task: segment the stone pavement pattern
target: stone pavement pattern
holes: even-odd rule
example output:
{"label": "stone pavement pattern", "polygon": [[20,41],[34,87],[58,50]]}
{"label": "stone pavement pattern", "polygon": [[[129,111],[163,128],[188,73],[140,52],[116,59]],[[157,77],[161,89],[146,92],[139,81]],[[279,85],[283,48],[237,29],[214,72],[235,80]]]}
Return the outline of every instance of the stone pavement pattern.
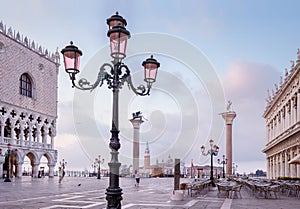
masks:
{"label": "stone pavement pattern", "polygon": [[[22,179],[13,179],[12,183],[0,181],[0,209],[14,209],[18,208],[31,209],[86,208],[106,208],[105,190],[108,184],[108,178],[103,178],[99,180],[95,178],[65,177],[62,184],[58,184],[58,177],[51,179],[45,178],[39,179],[28,177],[22,177]],[[186,194],[183,201],[171,201],[170,196],[173,186],[173,178],[163,178],[141,179],[141,183],[139,188],[134,186],[134,179],[120,178],[120,185],[123,190],[122,208],[131,209],[154,209],[158,208],[173,209],[266,209],[296,209],[300,208],[300,198],[294,197],[289,197],[282,195],[277,199],[266,199],[253,197],[244,190],[241,191],[243,199],[227,199],[222,197],[218,198],[216,189],[214,188],[207,192],[191,197]],[[188,181],[186,178],[180,181]]]}

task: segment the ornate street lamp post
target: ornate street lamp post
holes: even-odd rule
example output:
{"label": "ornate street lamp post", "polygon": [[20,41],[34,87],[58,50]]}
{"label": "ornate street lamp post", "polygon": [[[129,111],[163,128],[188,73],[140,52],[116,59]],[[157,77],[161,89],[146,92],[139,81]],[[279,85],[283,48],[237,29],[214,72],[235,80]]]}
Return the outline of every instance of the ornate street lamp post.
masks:
{"label": "ornate street lamp post", "polygon": [[60,166],[61,166],[64,171],[65,169],[65,168],[67,164],[67,163],[63,158],[61,162],[60,160]]}
{"label": "ornate street lamp post", "polygon": [[234,163],[232,163],[233,173],[233,175],[235,175],[238,167],[238,165]]}
{"label": "ornate street lamp post", "polygon": [[94,162],[93,162],[91,166],[93,170],[93,173],[90,175],[93,176],[91,177],[96,176],[96,164],[98,163]]}
{"label": "ornate street lamp post", "polygon": [[144,80],[147,86],[141,85],[135,88],[132,82],[129,68],[122,61],[126,56],[127,41],[130,37],[130,33],[124,28],[127,24],[126,20],[117,13],[106,20],[109,27],[107,34],[110,40],[111,57],[113,58],[112,63],[104,63],[100,68],[96,82],[92,84],[83,78],[78,81],[78,84],[75,83],[75,77],[78,72],[79,74],[80,57],[82,53],[72,42],[61,51],[64,57],[65,69],[69,75],[72,82],[72,86],[82,90],[92,90],[99,86],[100,88],[105,81],[113,93],[112,114],[112,120],[111,137],[109,145],[111,152],[111,161],[108,163],[110,172],[109,175],[109,186],[106,191],[107,208],[112,208],[117,209],[121,208],[122,190],[119,186],[119,169],[121,164],[118,160],[118,151],[121,145],[119,141],[119,123],[118,119],[119,103],[119,91],[124,84],[126,82],[131,90],[136,94],[142,96],[149,95],[152,84],[156,81],[157,71],[161,64],[152,56],[144,61],[142,65],[144,68]]}
{"label": "ornate street lamp post", "polygon": [[227,164],[227,157],[225,160],[225,155],[221,156],[223,157],[222,161],[219,159],[217,160],[218,164],[222,164],[223,168],[222,169],[223,174],[223,178],[225,178],[225,169],[224,165]]}
{"label": "ornate street lamp post", "polygon": [[206,152],[208,153],[204,153],[205,149],[205,148],[202,144],[201,149],[202,155],[206,156],[209,155],[211,156],[211,167],[210,176],[211,184],[214,188],[215,186],[213,175],[213,156],[217,156],[217,155],[219,151],[219,147],[216,145],[214,145],[214,140],[211,139],[209,142],[210,144],[210,149]]}
{"label": "ornate street lamp post", "polygon": [[101,160],[101,155],[99,155],[98,158],[95,159],[95,161],[98,165],[97,179],[101,179],[101,163],[104,163],[104,159]]}

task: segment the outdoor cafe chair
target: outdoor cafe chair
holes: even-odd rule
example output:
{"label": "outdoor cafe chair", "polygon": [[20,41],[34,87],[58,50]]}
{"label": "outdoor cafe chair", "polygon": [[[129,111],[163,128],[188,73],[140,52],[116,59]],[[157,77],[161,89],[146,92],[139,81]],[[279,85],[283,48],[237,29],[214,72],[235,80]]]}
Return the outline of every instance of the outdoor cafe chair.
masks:
{"label": "outdoor cafe chair", "polygon": [[240,193],[242,186],[242,184],[238,184],[240,185],[233,186],[231,189],[231,195],[230,195],[232,199],[235,197],[239,198],[240,197],[242,199],[241,193]]}

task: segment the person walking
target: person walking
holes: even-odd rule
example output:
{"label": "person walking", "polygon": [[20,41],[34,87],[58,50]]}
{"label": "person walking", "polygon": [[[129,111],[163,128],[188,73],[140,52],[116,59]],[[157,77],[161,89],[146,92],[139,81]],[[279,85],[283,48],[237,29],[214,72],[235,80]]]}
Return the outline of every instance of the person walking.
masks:
{"label": "person walking", "polygon": [[136,169],[135,172],[135,181],[136,179],[135,187],[139,187],[140,179],[140,175],[138,171]]}
{"label": "person walking", "polygon": [[65,160],[63,158],[62,162],[60,162],[61,167],[59,167],[59,182],[60,184],[63,179],[65,175],[65,167],[67,163],[68,162],[63,161]]}
{"label": "person walking", "polygon": [[59,182],[60,184],[63,178],[63,172],[62,167],[59,167]]}

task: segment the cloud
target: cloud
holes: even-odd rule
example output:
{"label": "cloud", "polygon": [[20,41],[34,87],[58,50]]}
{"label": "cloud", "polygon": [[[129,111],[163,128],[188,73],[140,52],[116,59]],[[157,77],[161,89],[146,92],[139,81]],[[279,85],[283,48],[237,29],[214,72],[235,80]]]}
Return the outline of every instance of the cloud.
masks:
{"label": "cloud", "polygon": [[[94,159],[89,156],[79,142],[76,136],[75,135],[65,134],[59,134],[55,139],[55,147],[58,151],[58,163],[60,160],[64,159],[68,162],[67,167],[67,169],[74,170],[80,170],[89,169],[89,167],[93,162]],[[93,157],[97,157],[98,151],[97,154],[93,155]],[[59,166],[59,162],[58,164],[55,166]]]}
{"label": "cloud", "polygon": [[237,115],[233,125],[233,158],[240,162],[251,161],[254,159],[264,161],[265,156],[261,151],[265,145],[265,122],[262,116],[265,108],[266,89],[273,87],[275,82],[278,82],[280,74],[273,66],[257,63],[252,63],[244,61],[237,61],[231,63],[228,68],[227,74],[222,79],[223,85],[227,99],[233,101],[233,108]]}
{"label": "cloud", "polygon": [[251,100],[256,99],[254,100],[265,101],[260,99],[266,96],[266,92],[268,88],[272,88],[274,85],[274,83],[279,81],[280,74],[275,68],[269,65],[256,63],[252,63],[244,61],[235,61],[230,64],[228,70],[227,74],[222,78],[224,88],[226,92],[230,93],[230,96]]}

